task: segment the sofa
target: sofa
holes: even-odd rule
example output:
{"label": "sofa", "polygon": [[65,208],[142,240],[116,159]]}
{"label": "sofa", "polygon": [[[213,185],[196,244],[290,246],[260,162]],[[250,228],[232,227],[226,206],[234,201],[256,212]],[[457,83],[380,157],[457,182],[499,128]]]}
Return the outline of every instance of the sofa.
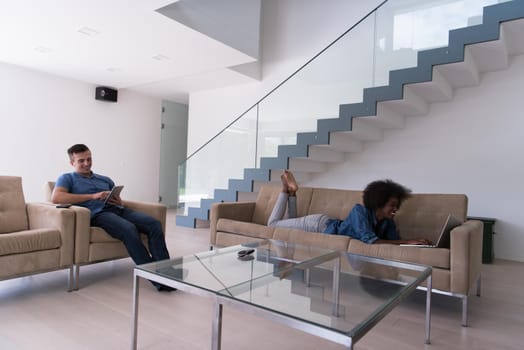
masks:
{"label": "sofa", "polygon": [[[80,266],[85,265],[112,260],[129,257],[127,250],[122,242],[110,236],[106,231],[99,227],[90,226],[90,210],[86,208],[72,205],[69,209],[75,218],[74,241],[74,256],[73,261],[74,265],[75,283],[74,290],[79,289],[80,277]],[[167,207],[163,204],[124,200],[123,204],[128,208],[145,213],[159,220],[165,235]],[[51,196],[56,182],[49,181],[44,184],[44,191],[46,200],[51,203]],[[141,238],[147,248],[147,236],[143,234]]]}
{"label": "sofa", "polygon": [[[210,246],[227,246],[245,243],[255,240],[274,239],[309,245],[319,246],[335,250],[400,261],[432,266],[432,292],[440,293],[462,298],[462,325],[467,326],[468,296],[476,286],[477,295],[480,295],[480,275],[483,225],[481,221],[471,220],[466,221],[468,200],[465,194],[431,194],[415,193],[402,204],[395,217],[395,221],[402,239],[423,237],[435,241],[446,218],[450,213],[464,223],[452,229],[449,248],[428,248],[410,247],[388,244],[367,244],[347,236],[308,232],[292,229],[269,227],[266,224],[281,188],[273,185],[262,185],[255,202],[231,202],[213,203],[210,214]],[[362,191],[323,188],[301,187],[297,194],[297,204],[298,216],[321,213],[341,219],[346,217],[355,204],[362,203]]]}
{"label": "sofa", "polygon": [[2,280],[62,269],[69,269],[69,291],[72,291],[73,272],[74,238],[75,220],[73,212],[63,209],[57,209],[43,203],[26,203],[23,193],[21,177],[13,176],[0,176],[0,266],[0,280]]}

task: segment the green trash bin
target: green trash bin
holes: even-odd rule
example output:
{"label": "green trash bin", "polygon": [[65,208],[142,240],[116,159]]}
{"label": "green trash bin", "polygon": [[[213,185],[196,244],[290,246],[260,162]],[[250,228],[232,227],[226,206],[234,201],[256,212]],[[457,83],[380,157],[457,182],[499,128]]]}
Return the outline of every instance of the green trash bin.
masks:
{"label": "green trash bin", "polygon": [[482,259],[482,263],[489,264],[493,262],[494,254],[493,234],[495,233],[493,230],[496,219],[492,218],[484,217],[474,217],[468,216],[467,219],[470,220],[478,220],[483,222],[483,238]]}

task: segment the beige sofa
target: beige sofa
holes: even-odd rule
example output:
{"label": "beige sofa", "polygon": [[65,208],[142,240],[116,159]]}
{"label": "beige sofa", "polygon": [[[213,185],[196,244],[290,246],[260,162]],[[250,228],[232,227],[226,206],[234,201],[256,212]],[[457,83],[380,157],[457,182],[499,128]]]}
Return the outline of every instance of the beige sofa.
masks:
{"label": "beige sofa", "polygon": [[0,176],[0,280],[7,279],[56,270],[69,268],[69,290],[72,290],[73,274],[74,234],[75,225],[74,213],[64,209],[57,209],[43,203],[25,203],[22,187],[22,178],[13,176]]}
{"label": "beige sofa", "polygon": [[[432,283],[433,291],[462,298],[463,304],[462,324],[467,326],[467,314],[468,296],[475,286],[480,294],[480,274],[483,224],[479,221],[467,221],[451,231],[450,248],[417,248],[386,244],[369,244],[344,236],[314,233],[291,229],[267,227],[266,223],[280,191],[280,186],[263,185],[255,202],[215,203],[212,207],[210,217],[210,242],[212,246],[227,246],[256,240],[269,238],[325,247],[337,250],[394,260],[423,264],[433,266]],[[447,215],[451,214],[465,222],[467,214],[467,196],[460,194],[414,194],[411,198],[405,201],[395,217],[396,223],[402,239],[421,237],[435,240]],[[316,188],[301,188],[297,194],[298,216],[321,213],[337,218],[344,219],[355,204],[361,203],[362,191]]]}
{"label": "beige sofa", "polygon": [[[74,255],[75,277],[75,289],[79,289],[80,270],[80,266],[100,262],[129,257],[127,250],[122,242],[110,236],[106,231],[99,227],[90,226],[90,210],[86,208],[78,206],[72,206],[69,210],[74,213],[76,223],[74,233],[75,240]],[[165,234],[167,207],[163,204],[132,201],[123,201],[124,205],[129,208],[149,215],[159,220]],[[46,200],[50,202],[55,183],[50,181],[44,185],[44,189]],[[142,234],[142,240],[147,248],[147,236]]]}

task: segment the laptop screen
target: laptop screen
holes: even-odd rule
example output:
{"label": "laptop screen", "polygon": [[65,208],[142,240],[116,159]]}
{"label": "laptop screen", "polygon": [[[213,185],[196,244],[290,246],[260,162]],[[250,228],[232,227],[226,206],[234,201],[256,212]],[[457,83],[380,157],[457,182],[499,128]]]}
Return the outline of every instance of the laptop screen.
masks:
{"label": "laptop screen", "polygon": [[435,247],[442,248],[450,248],[450,232],[456,227],[461,225],[463,221],[461,221],[455,217],[453,215],[449,214],[443,226],[442,227],[439,237],[436,243],[435,242]]}

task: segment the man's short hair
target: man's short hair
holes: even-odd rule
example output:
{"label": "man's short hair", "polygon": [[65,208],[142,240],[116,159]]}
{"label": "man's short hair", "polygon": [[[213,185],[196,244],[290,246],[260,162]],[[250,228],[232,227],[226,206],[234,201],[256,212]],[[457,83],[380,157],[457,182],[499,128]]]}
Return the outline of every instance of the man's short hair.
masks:
{"label": "man's short hair", "polygon": [[87,151],[89,151],[89,148],[84,144],[76,144],[68,148],[67,152],[71,160],[73,159],[73,155],[76,153],[81,153]]}
{"label": "man's short hair", "polygon": [[400,208],[401,203],[411,195],[411,190],[391,180],[387,179],[385,180],[380,180],[374,181],[367,185],[363,193],[363,200],[365,207],[375,210],[384,207],[390,198],[394,198],[398,199],[399,203],[398,207]]}

